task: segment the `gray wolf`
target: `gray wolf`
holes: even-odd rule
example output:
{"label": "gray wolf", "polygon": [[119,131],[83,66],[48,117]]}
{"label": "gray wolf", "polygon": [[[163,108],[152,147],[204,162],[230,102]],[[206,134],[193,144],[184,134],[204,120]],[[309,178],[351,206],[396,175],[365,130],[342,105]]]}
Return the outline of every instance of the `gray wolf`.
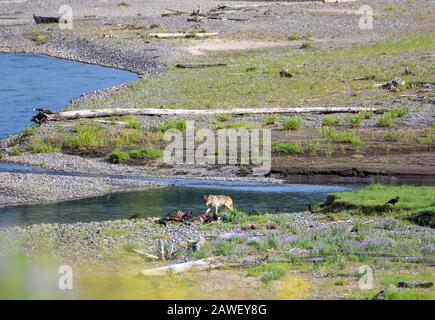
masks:
{"label": "gray wolf", "polygon": [[221,195],[204,195],[204,201],[206,206],[210,206],[210,205],[215,208],[215,213],[217,216],[219,207],[225,207],[231,210],[233,210],[233,201],[229,196]]}

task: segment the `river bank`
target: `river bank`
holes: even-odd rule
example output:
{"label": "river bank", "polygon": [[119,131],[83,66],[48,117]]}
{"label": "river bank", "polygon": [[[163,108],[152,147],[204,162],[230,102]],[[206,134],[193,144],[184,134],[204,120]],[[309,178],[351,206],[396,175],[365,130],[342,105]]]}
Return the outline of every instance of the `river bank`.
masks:
{"label": "river bank", "polygon": [[119,179],[107,177],[83,177],[77,176],[23,173],[16,173],[0,172],[0,207],[29,204],[56,202],[76,200],[85,198],[105,195],[110,193],[143,190],[154,188],[165,187],[164,183],[154,183],[142,181],[125,179]]}
{"label": "river bank", "polygon": [[[0,229],[1,254],[8,254],[8,247],[26,254],[32,265],[51,266],[41,274],[44,278],[49,271],[59,265],[70,265],[74,271],[78,294],[99,299],[105,296],[103,288],[110,284],[121,291],[145,285],[144,281],[154,281],[152,277],[138,278],[131,283],[125,281],[141,270],[214,256],[221,256],[224,266],[215,270],[176,275],[161,276],[157,279],[165,284],[169,280],[172,286],[183,283],[188,287],[176,292],[191,292],[190,298],[200,298],[203,292],[215,293],[214,298],[231,299],[236,298],[231,292],[239,292],[237,298],[246,297],[291,299],[297,297],[301,299],[369,299],[380,290],[387,288],[387,293],[390,298],[398,294],[404,297],[433,297],[434,289],[396,289],[399,280],[420,280],[433,281],[433,249],[430,244],[435,238],[434,229],[416,226],[390,217],[375,217],[369,220],[365,217],[339,216],[332,220],[330,215],[313,215],[307,212],[254,216],[246,216],[240,220],[218,224],[169,225],[165,227],[156,223],[156,219],[121,220],[87,223],[34,225],[24,228],[19,227]],[[374,288],[362,291],[358,286],[359,268],[368,264],[373,268],[375,275]],[[166,250],[173,253],[167,261],[150,261],[142,257],[144,253],[158,256],[159,240],[164,242]],[[289,281],[300,283],[296,288],[288,288],[284,295],[282,291]],[[235,287],[235,283],[243,285],[244,289],[241,293]],[[152,290],[146,294],[152,299],[157,292]],[[129,297],[144,297],[144,293],[136,295],[132,293]],[[2,268],[2,275],[9,270]],[[92,276],[98,269],[98,277]],[[195,249],[197,243],[202,244]]]}

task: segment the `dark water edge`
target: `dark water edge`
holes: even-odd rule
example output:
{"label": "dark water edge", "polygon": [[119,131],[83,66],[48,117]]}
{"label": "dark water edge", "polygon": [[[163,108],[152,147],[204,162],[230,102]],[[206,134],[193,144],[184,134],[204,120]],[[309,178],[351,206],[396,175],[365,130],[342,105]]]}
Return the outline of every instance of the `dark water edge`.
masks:
{"label": "dark water edge", "polygon": [[30,120],[34,113],[33,109],[37,107],[45,107],[57,111],[68,105],[70,100],[83,94],[134,81],[139,78],[136,74],[122,70],[41,55],[0,53],[0,139],[19,132],[31,124]]}

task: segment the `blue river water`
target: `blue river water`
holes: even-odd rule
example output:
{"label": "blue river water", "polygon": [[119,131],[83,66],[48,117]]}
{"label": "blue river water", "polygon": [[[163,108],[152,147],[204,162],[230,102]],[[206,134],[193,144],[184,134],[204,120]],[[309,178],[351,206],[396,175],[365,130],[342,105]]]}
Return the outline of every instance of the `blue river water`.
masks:
{"label": "blue river water", "polygon": [[37,107],[44,107],[56,111],[66,106],[70,100],[82,94],[136,80],[138,76],[133,73],[112,68],[109,68],[39,55],[15,54],[0,54],[0,138],[19,132],[30,124],[31,117],[34,113],[33,109]]}

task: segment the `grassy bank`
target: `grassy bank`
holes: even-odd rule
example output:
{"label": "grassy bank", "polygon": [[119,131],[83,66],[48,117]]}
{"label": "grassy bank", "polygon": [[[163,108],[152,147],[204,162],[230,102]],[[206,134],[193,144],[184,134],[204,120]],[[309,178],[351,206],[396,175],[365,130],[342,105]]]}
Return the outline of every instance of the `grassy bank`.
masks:
{"label": "grassy bank", "polygon": [[[407,185],[399,186],[390,186],[375,184],[359,190],[350,192],[335,193],[336,199],[332,205],[326,206],[325,210],[332,209],[337,210],[341,210],[345,209],[354,214],[375,214],[383,215],[385,214],[402,218],[411,218],[425,215],[428,225],[434,226],[435,206],[435,187],[425,186],[411,186]],[[395,204],[387,204],[388,200],[398,197],[401,199]]]}
{"label": "grassy bank", "polygon": [[[347,105],[358,102],[370,103],[376,101],[392,101],[397,96],[384,90],[378,90],[373,95],[373,84],[389,81],[395,77],[400,77],[408,83],[400,91],[410,90],[410,83],[421,81],[433,81],[433,68],[428,68],[433,62],[433,56],[429,53],[435,48],[434,33],[419,35],[413,35],[346,49],[312,49],[300,50],[290,49],[260,50],[215,54],[208,58],[195,58],[205,62],[226,62],[228,66],[198,69],[184,69],[172,68],[154,78],[140,81],[129,86],[127,91],[108,98],[72,105],[71,109],[79,109],[110,107],[114,105],[153,108],[186,108],[191,109],[230,108],[280,107],[296,106],[321,101],[323,105]],[[281,69],[287,69],[293,74],[292,78],[280,77]]]}

